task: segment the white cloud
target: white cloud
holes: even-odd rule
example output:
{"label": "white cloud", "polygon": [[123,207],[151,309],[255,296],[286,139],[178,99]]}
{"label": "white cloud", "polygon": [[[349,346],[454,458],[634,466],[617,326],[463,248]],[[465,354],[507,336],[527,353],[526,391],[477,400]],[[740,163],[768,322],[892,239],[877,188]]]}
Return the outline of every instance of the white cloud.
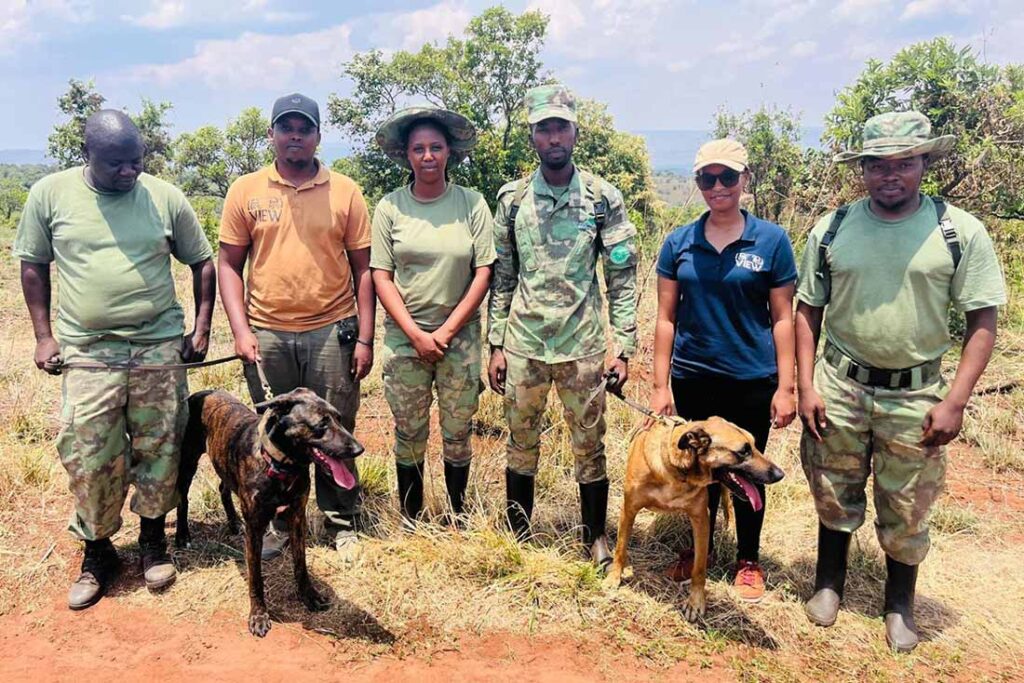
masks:
{"label": "white cloud", "polygon": [[899,19],[906,21],[935,17],[944,14],[964,15],[970,12],[972,3],[961,0],[912,0],[905,7]]}
{"label": "white cloud", "polygon": [[138,7],[133,7],[134,12],[122,14],[121,20],[134,25],[155,30],[163,30],[188,25],[248,21],[253,20],[271,23],[277,23],[302,19],[307,14],[275,9],[271,0],[221,0],[215,4],[202,0],[149,0]]}
{"label": "white cloud", "polygon": [[833,9],[832,14],[840,20],[851,21],[864,24],[873,23],[881,18],[882,14],[891,8],[891,0],[843,0]]}
{"label": "white cloud", "polygon": [[199,81],[212,88],[243,88],[253,85],[266,89],[286,88],[297,80],[321,82],[337,78],[340,64],[354,54],[350,41],[352,30],[350,24],[342,24],[320,31],[288,35],[271,35],[245,32],[235,39],[199,41],[192,57],[170,64],[145,64],[132,67],[121,76],[127,80],[168,85],[173,83]]}
{"label": "white cloud", "polygon": [[793,44],[789,50],[789,54],[794,57],[800,58],[812,56],[818,51],[818,42],[811,40],[806,40]]}
{"label": "white cloud", "polygon": [[0,0],[0,54],[11,52],[20,44],[37,41],[42,36],[41,23],[57,20],[69,23],[83,23],[93,20],[93,6],[89,0]]}
{"label": "white cloud", "polygon": [[374,27],[371,34],[372,42],[375,46],[391,49],[413,51],[417,50],[426,43],[444,42],[448,35],[460,35],[473,16],[473,12],[468,9],[464,3],[446,0],[428,8],[401,13],[388,13],[371,16]]}
{"label": "white cloud", "polygon": [[549,16],[547,49],[576,59],[623,58],[642,64],[657,62],[655,38],[660,32],[659,19],[673,6],[669,0],[548,0],[530,0],[527,10],[538,10]]}

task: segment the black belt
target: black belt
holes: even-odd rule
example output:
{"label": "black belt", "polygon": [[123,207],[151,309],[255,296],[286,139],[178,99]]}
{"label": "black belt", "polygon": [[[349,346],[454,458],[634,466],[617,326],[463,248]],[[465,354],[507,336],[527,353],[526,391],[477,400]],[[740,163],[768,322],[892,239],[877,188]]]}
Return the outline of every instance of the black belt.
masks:
{"label": "black belt", "polygon": [[840,369],[845,359],[847,364],[846,377],[866,386],[894,389],[918,389],[931,384],[939,379],[941,371],[941,357],[909,368],[899,369],[883,369],[866,366],[857,363],[829,342],[825,343],[824,357],[835,369]]}

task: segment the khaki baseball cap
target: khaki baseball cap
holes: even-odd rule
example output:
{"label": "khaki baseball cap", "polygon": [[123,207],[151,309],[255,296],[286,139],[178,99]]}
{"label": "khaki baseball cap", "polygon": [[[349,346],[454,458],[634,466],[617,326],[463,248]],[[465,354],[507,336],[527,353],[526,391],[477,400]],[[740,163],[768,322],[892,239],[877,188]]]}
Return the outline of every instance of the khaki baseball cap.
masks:
{"label": "khaki baseball cap", "polygon": [[748,153],[744,146],[736,140],[725,138],[706,142],[698,149],[693,170],[695,174],[708,165],[720,164],[738,172],[746,170],[748,166]]}

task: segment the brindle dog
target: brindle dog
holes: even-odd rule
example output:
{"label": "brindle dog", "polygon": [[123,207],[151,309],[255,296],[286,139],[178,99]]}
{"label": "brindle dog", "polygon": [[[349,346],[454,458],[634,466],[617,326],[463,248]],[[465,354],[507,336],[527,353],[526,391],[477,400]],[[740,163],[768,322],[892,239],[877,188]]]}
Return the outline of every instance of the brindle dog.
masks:
{"label": "brindle dog", "polygon": [[250,600],[249,631],[262,638],[271,629],[271,623],[265,601],[261,562],[262,538],[269,523],[279,511],[289,523],[294,572],[299,598],[310,611],[326,610],[330,602],[313,587],[308,573],[305,554],[307,526],[305,510],[310,487],[309,464],[314,463],[332,476],[340,487],[351,489],[356,481],[341,459],[358,456],[364,449],[341,424],[339,412],[309,389],[299,388],[256,406],[263,414],[258,415],[228,393],[221,391],[201,391],[189,397],[190,416],[183,442],[178,484],[180,499],[177,516],[176,546],[183,547],[190,543],[187,514],[189,488],[202,454],[207,452],[221,480],[220,492],[231,532],[238,533],[238,518],[230,494],[238,495],[242,513]]}
{"label": "brindle dog", "polygon": [[695,558],[689,600],[682,613],[692,622],[705,614],[706,605],[705,585],[707,564],[709,521],[707,486],[721,484],[759,509],[764,504],[752,482],[771,484],[783,479],[784,473],[759,452],[750,433],[719,417],[712,417],[707,420],[695,422],[659,422],[637,434],[630,446],[624,483],[624,500],[613,563],[604,584],[610,588],[618,587],[628,564],[628,543],[636,515],[644,508],[665,512],[684,513],[689,517],[693,531]]}

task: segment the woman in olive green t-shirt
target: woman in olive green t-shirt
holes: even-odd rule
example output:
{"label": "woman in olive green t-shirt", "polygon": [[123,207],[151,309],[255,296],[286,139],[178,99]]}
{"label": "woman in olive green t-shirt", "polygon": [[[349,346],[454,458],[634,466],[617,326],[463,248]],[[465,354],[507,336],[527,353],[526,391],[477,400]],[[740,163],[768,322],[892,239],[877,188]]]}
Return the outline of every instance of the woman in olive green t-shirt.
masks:
{"label": "woman in olive green t-shirt", "polygon": [[377,143],[393,160],[412,171],[412,182],[386,195],[375,209],[372,226],[371,265],[376,292],[386,312],[383,364],[384,392],[395,419],[395,450],[400,504],[403,517],[411,523],[421,511],[423,495],[423,466],[428,436],[432,386],[437,388],[446,486],[454,515],[462,514],[471,457],[470,422],[477,409],[481,383],[481,337],[479,309],[488,289],[495,255],[489,209],[481,193],[447,182],[446,167],[462,160],[477,140],[470,121],[453,112],[436,108],[418,107],[397,112],[377,131]]}

